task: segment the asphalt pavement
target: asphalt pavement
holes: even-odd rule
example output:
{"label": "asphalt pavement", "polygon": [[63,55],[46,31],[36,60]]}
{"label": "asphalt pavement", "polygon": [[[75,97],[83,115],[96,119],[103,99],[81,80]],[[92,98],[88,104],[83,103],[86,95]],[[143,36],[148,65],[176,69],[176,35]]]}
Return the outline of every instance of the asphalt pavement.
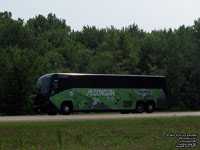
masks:
{"label": "asphalt pavement", "polygon": [[50,121],[55,121],[74,120],[85,120],[104,119],[123,119],[146,118],[158,118],[171,117],[175,117],[194,116],[200,116],[200,112],[164,112],[160,113],[157,112],[153,113],[148,113],[136,114],[138,113],[132,114],[119,114],[115,113],[101,114],[93,114],[95,113],[89,114],[80,114],[62,115],[58,115],[52,116],[44,115],[26,116],[1,116],[0,118],[0,122],[27,122]]}

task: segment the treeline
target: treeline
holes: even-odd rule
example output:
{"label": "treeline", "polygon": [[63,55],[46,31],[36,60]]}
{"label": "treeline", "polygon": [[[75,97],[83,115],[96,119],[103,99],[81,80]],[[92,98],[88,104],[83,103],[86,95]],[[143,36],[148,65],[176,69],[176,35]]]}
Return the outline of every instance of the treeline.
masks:
{"label": "treeline", "polygon": [[187,27],[183,25],[176,29],[160,30],[156,30],[149,33],[143,31],[135,24],[119,29],[112,26],[104,29],[99,29],[94,26],[84,26],[81,31],[74,31],[66,24],[65,20],[57,18],[54,14],[50,14],[46,17],[39,15],[25,22],[21,19],[13,20],[11,12],[2,12],[0,15],[0,64],[1,68],[0,77],[0,114],[5,115],[13,115],[33,113],[32,108],[37,80],[43,74],[55,72],[71,72],[88,73],[131,74],[164,75],[167,77],[173,108],[180,109],[200,109],[200,19],[194,21],[194,25]]}

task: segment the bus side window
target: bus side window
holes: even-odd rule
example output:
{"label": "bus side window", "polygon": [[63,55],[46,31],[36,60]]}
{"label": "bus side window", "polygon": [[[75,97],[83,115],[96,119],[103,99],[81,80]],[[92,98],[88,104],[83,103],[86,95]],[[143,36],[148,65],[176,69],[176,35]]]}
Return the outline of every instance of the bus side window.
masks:
{"label": "bus side window", "polygon": [[58,80],[54,80],[52,83],[51,94],[53,95],[57,93],[58,93]]}

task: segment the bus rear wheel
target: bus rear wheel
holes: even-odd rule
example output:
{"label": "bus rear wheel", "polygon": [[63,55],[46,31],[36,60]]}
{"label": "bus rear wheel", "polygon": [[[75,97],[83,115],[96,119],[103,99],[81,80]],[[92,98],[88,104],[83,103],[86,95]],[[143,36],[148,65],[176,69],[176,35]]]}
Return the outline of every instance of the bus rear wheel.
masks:
{"label": "bus rear wheel", "polygon": [[144,109],[144,104],[142,102],[138,102],[136,105],[136,112],[139,113],[143,113]]}
{"label": "bus rear wheel", "polygon": [[147,114],[148,113],[152,113],[154,110],[154,104],[152,103],[148,103],[146,109]]}
{"label": "bus rear wheel", "polygon": [[69,115],[70,114],[72,110],[69,104],[67,103],[63,103],[65,104],[62,104],[61,110],[63,115]]}

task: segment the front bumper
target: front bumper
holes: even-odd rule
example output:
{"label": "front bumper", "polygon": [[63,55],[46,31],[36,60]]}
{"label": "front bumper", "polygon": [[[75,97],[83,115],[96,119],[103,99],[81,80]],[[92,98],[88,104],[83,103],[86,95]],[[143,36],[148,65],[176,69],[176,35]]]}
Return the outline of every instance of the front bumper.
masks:
{"label": "front bumper", "polygon": [[44,104],[42,105],[34,105],[33,108],[34,112],[39,113],[47,113],[49,109],[49,108],[48,104]]}
{"label": "front bumper", "polygon": [[48,113],[54,111],[58,111],[56,107],[48,100],[44,100],[46,101],[42,100],[38,101],[40,100],[36,101],[35,100],[33,108],[34,112],[39,113]]}

